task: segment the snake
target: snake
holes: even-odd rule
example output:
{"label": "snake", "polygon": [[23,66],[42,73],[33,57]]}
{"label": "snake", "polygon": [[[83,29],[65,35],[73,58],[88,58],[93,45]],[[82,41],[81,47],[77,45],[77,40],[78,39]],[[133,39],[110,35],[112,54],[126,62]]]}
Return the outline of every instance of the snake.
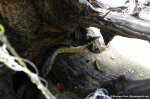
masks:
{"label": "snake", "polygon": [[73,47],[74,46],[66,47],[61,47],[55,50],[55,51],[51,56],[46,62],[43,66],[41,71],[42,77],[46,77],[49,73],[52,67],[56,57],[60,54],[68,53],[67,54],[79,53],[86,49],[89,45],[93,44],[95,40],[96,41],[99,37],[100,36],[96,36],[91,39],[85,44],[81,46]]}
{"label": "snake", "polygon": [[5,33],[5,29],[3,25],[1,23],[0,26],[0,33],[3,34]]}

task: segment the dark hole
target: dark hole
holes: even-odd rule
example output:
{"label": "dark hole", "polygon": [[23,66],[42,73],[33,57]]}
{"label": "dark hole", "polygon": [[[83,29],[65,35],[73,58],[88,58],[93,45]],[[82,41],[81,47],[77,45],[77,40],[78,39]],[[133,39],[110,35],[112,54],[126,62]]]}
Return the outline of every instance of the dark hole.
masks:
{"label": "dark hole", "polygon": [[87,64],[89,61],[90,60],[86,60]]}
{"label": "dark hole", "polygon": [[96,99],[104,99],[104,97],[102,96],[96,96]]}

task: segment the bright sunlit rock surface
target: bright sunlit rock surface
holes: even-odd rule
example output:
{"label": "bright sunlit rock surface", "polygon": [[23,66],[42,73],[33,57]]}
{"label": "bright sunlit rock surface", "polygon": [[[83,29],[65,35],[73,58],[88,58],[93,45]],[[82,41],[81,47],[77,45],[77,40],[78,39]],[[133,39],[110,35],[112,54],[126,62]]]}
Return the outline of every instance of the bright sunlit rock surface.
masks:
{"label": "bright sunlit rock surface", "polygon": [[134,61],[137,63],[138,63],[150,69],[150,43],[147,41],[142,40],[133,38],[129,38],[118,36],[116,36],[109,45],[110,46],[112,46],[117,49],[118,53],[125,57]]}
{"label": "bright sunlit rock surface", "polygon": [[137,80],[150,78],[150,43],[147,41],[139,39],[134,38],[130,38],[119,36],[115,36],[109,43],[106,48],[103,52],[99,54],[94,56],[93,61],[94,59],[95,58],[98,63],[99,64],[98,69],[107,73],[108,74],[112,75],[117,76],[123,75],[129,79]]}
{"label": "bright sunlit rock surface", "polygon": [[111,7],[115,7],[124,6],[127,0],[96,0],[104,4],[106,4],[110,6]]}
{"label": "bright sunlit rock surface", "polygon": [[[111,7],[118,7],[126,5],[127,3],[134,2],[134,0],[96,0],[104,4],[106,4],[110,6]],[[146,0],[138,0],[139,3],[143,3],[147,1]]]}

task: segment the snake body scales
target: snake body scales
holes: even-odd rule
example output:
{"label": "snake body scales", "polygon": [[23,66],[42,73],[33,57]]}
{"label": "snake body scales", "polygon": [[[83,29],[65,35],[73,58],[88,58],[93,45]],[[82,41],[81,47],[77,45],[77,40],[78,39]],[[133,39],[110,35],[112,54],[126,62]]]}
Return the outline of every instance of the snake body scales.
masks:
{"label": "snake body scales", "polygon": [[67,53],[71,53],[69,54],[73,53],[77,53],[82,52],[85,48],[86,50],[86,46],[87,47],[92,44],[93,44],[93,42],[97,39],[93,40],[82,46],[74,47],[63,47],[58,49],[53,53],[51,59],[50,57],[44,66],[43,65],[42,71],[43,72],[41,72],[43,77],[47,76],[49,72],[51,69],[56,57],[57,57],[58,54]]}

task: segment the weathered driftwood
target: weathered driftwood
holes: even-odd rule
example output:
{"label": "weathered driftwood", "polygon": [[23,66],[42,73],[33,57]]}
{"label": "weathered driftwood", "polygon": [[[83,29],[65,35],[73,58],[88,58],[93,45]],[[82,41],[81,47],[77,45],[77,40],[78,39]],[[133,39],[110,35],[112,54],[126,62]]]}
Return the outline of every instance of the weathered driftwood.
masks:
{"label": "weathered driftwood", "polygon": [[[150,26],[150,22],[147,20],[143,20],[139,18],[137,17],[139,16],[134,16],[130,15],[127,13],[114,12],[112,11],[106,10],[102,8],[94,8],[93,6],[86,2],[86,0],[80,0],[80,3],[84,4],[85,5],[86,5],[94,11],[97,12],[101,13],[99,14],[99,18],[103,18],[105,19],[101,20],[100,21],[101,26],[99,27],[106,29],[106,28],[117,32],[118,33],[125,35],[125,36],[136,37],[150,41],[150,32],[149,30]],[[96,23],[98,23],[98,18],[97,21]],[[94,17],[93,18],[94,20]]]}
{"label": "weathered driftwood", "polygon": [[[137,37],[143,39],[149,40],[149,22],[144,23],[143,21],[136,21],[134,22],[126,20],[127,16],[124,17],[124,14],[119,14],[117,15],[112,12],[106,15],[104,19],[101,15],[105,15],[108,10],[100,13],[94,12],[87,7],[86,3],[81,4],[78,0],[44,0],[46,1],[40,0],[0,0],[0,19],[5,23],[4,25],[6,28],[6,34],[8,38],[19,54],[24,58],[26,58],[34,62],[40,69],[46,60],[52,52],[52,47],[60,47],[59,44],[73,45],[77,46],[84,43],[83,40],[85,40],[86,35],[85,28],[92,26],[99,27],[102,31],[114,32],[128,36]],[[93,66],[98,64],[91,60],[92,56],[88,53],[86,54],[67,54],[59,56],[57,58],[52,69],[50,78],[57,83],[58,82],[62,83],[73,92],[75,92],[81,96],[86,96],[90,92],[98,87],[100,87],[107,82],[115,78],[112,76],[108,75],[108,72],[104,73],[94,68]],[[127,25],[125,24],[133,24],[137,24],[137,26]],[[130,19],[136,20],[136,19],[129,16]],[[79,34],[79,38],[74,35]],[[26,92],[29,92],[33,90],[31,90]]]}
{"label": "weathered driftwood", "polygon": [[[54,65],[52,69],[50,78],[52,78],[55,83],[63,83],[66,87],[67,88],[71,90],[75,93],[79,95],[80,96],[84,97],[96,89],[101,86],[105,83],[115,78],[116,77],[111,76],[99,71],[100,70],[96,70],[94,66],[94,62],[92,62],[89,60],[91,59],[86,57],[90,54],[88,53],[84,53],[84,54],[66,55],[62,55],[58,56]],[[59,63],[57,62],[59,59]]]}
{"label": "weathered driftwood", "polygon": [[[150,54],[148,54],[150,47],[149,42],[138,39],[127,38],[121,37],[115,37],[101,54],[95,54],[88,52],[83,54],[67,55],[69,54],[59,55],[56,59],[49,77],[56,83],[62,83],[68,88],[79,95],[85,97],[88,93],[93,91],[102,86],[107,89],[110,93],[116,95],[116,94],[127,93],[128,89],[131,92],[128,92],[132,95],[132,90],[136,89],[136,85],[143,89],[143,90],[147,96],[148,94],[144,89],[145,87],[145,90],[150,90],[149,87],[149,79],[148,82],[143,80],[143,79],[147,79],[150,78],[150,73],[149,60]],[[140,84],[138,86],[135,81],[124,80],[126,81],[121,80],[120,83],[119,81],[120,86],[115,86],[118,83],[115,77],[119,77],[120,75],[124,75],[127,79],[138,80],[142,80],[144,81],[136,81]],[[138,90],[133,93],[133,95],[138,94],[142,94],[140,90]],[[111,86],[113,86],[113,87],[109,88],[109,81],[111,82]],[[136,45],[137,41],[141,46]],[[129,89],[127,88],[129,87],[133,86],[133,88]],[[115,82],[117,83],[113,83],[113,81]],[[139,50],[134,50],[137,49]]]}
{"label": "weathered driftwood", "polygon": [[2,67],[0,67],[0,99],[11,99],[9,98],[14,99],[16,99],[15,93],[13,88],[13,84],[12,77],[14,76],[12,76],[15,72],[6,67],[1,63],[0,64]]}
{"label": "weathered driftwood", "polygon": [[114,14],[108,14],[105,18],[105,19],[110,21],[112,23],[118,28],[123,31],[122,32],[119,33],[125,32],[123,34],[125,35],[127,35],[137,37],[142,39],[146,39],[146,40],[150,41],[150,30],[149,32],[150,26],[150,22],[144,20],[138,19],[135,17],[123,14],[116,13]]}
{"label": "weathered driftwood", "polygon": [[113,98],[123,97],[123,98],[127,97],[125,98],[134,98],[132,97],[140,98],[138,97],[143,98],[148,98],[150,97],[149,93],[150,89],[150,79],[140,80],[127,80],[124,76],[120,76],[118,79],[114,80],[111,81],[102,86],[102,87],[107,89],[109,93],[110,94],[111,94]]}

